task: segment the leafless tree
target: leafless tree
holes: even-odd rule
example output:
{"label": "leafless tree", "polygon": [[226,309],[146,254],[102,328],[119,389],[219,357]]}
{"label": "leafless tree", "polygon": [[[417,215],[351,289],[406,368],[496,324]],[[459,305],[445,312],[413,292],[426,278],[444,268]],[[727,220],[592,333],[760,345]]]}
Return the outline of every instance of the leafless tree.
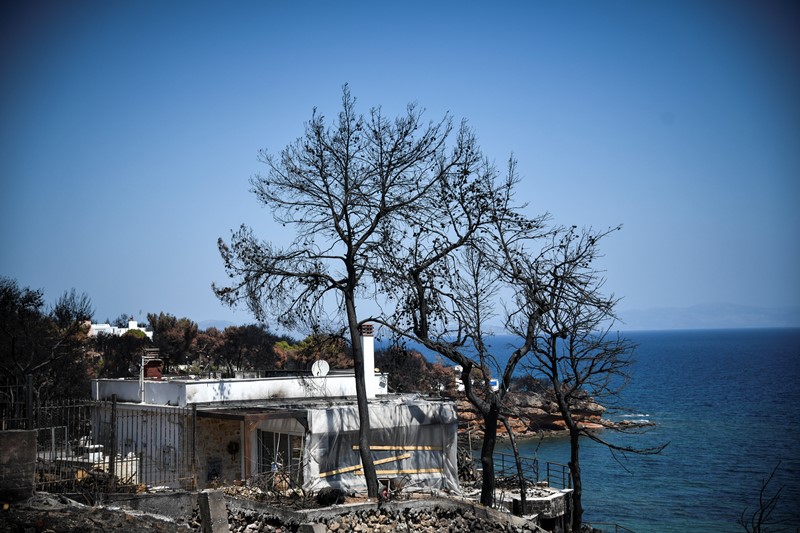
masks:
{"label": "leafless tree", "polygon": [[526,255],[517,248],[506,247],[498,265],[516,293],[507,316],[507,328],[531,348],[523,366],[537,377],[543,377],[550,383],[559,409],[570,435],[570,472],[574,483],[572,531],[580,531],[583,513],[580,456],[580,438],[586,437],[605,445],[615,452],[647,454],[659,453],[663,447],[639,448],[617,445],[588,430],[579,420],[577,414],[587,402],[601,399],[607,405],[629,381],[629,370],[636,345],[611,329],[615,324],[614,308],[618,300],[602,293],[603,278],[592,266],[599,256],[598,242],[618,227],[601,233],[572,227],[555,231],[547,245],[535,256]]}
{"label": "leafless tree", "polygon": [[[286,329],[319,331],[328,316],[346,317],[338,323],[339,331],[348,333],[353,351],[360,424],[359,447],[370,497],[378,494],[377,478],[369,447],[369,420],[365,384],[364,358],[358,329],[365,320],[358,312],[360,301],[377,299],[375,289],[381,276],[379,254],[393,252],[390,243],[416,222],[426,219],[432,191],[440,191],[455,172],[469,164],[476,144],[464,125],[454,129],[449,115],[437,122],[424,123],[420,108],[410,104],[403,115],[389,120],[378,107],[365,116],[358,114],[348,86],[343,87],[342,109],[331,125],[315,110],[302,136],[275,156],[262,151],[259,159],[268,166],[266,174],[253,177],[250,182],[259,201],[271,210],[275,220],[293,231],[294,241],[284,249],[258,239],[246,225],[234,232],[229,243],[219,239],[219,249],[231,282],[226,286],[213,286],[218,297],[227,304],[245,303],[260,321],[271,315]],[[336,329],[329,323],[325,329]]]}
{"label": "leafless tree", "polygon": [[[482,475],[481,501],[485,506],[493,503],[495,482],[493,457],[499,422],[504,413],[504,400],[517,364],[531,347],[524,346],[514,352],[502,368],[492,353],[489,342],[493,332],[485,328],[496,315],[497,296],[504,282],[495,257],[502,242],[533,241],[542,236],[546,217],[527,218],[521,214],[524,206],[515,204],[514,192],[518,179],[513,158],[504,177],[480,153],[474,152],[473,157],[442,183],[425,212],[427,218],[413,221],[411,229],[400,237],[386,240],[392,243],[392,253],[380,254],[386,262],[382,280],[384,289],[396,299],[397,304],[382,323],[398,335],[418,342],[462,368],[461,380],[464,385],[466,396],[484,420],[484,437],[481,451]],[[490,381],[496,375],[500,387],[490,387]]]}

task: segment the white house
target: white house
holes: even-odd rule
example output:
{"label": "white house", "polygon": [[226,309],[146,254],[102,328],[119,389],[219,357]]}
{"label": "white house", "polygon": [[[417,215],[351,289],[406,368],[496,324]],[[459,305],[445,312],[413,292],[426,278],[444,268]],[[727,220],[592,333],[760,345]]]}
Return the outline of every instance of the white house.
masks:
{"label": "white house", "polygon": [[[149,423],[147,431],[128,432],[126,438],[119,438],[115,453],[145,457],[160,471],[181,462],[180,455],[190,448],[198,485],[218,480],[244,480],[262,473],[279,471],[306,490],[334,487],[357,490],[366,488],[358,447],[359,423],[354,371],[328,371],[327,365],[318,364],[308,373],[255,379],[194,379],[185,377],[154,379],[94,379],[92,395],[97,400],[116,399],[118,410],[116,422],[139,428]],[[366,385],[370,414],[372,453],[380,479],[408,475],[416,487],[458,490],[457,461],[457,417],[453,402],[428,400],[412,395],[390,395],[387,391],[387,376],[378,372],[367,372]],[[361,329],[366,368],[374,368],[374,341],[371,325]],[[182,413],[174,422],[157,431],[151,429],[157,414],[165,410]],[[107,429],[112,422],[108,412],[96,425]],[[158,483],[158,471],[149,482],[142,466],[142,482]],[[185,446],[191,434],[195,435],[191,447]],[[172,445],[163,439],[170,435]]]}

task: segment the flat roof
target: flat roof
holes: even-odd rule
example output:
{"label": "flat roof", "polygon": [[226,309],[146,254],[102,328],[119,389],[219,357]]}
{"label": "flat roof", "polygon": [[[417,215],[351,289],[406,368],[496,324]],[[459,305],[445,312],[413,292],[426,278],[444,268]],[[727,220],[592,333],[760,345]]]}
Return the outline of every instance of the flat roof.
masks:
{"label": "flat roof", "polygon": [[[356,404],[356,397],[347,397],[293,398],[275,398],[267,399],[201,403],[196,404],[198,416],[211,417],[223,417],[220,415],[227,415],[240,417],[246,414],[253,415],[269,411],[304,413],[309,409],[323,409],[329,407],[350,406]],[[368,404],[391,404],[395,403],[410,404],[421,402],[433,403],[440,402],[453,402],[451,398],[437,397],[425,397],[415,394],[390,394],[382,397],[368,400]]]}

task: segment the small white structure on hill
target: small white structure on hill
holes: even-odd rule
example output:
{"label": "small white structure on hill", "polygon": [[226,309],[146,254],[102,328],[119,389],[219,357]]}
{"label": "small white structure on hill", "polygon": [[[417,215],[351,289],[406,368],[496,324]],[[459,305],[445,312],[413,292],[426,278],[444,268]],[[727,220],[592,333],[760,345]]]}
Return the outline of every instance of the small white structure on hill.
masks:
{"label": "small white structure on hill", "polygon": [[123,335],[129,331],[134,330],[142,331],[151,341],[153,338],[153,332],[139,326],[137,321],[130,319],[127,328],[116,327],[107,323],[95,324],[89,324],[89,336],[96,336],[100,334],[119,336]]}

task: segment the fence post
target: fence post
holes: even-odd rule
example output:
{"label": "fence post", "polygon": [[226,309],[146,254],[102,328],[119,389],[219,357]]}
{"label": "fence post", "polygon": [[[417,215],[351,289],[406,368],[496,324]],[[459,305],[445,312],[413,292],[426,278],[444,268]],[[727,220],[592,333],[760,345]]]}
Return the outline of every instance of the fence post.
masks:
{"label": "fence post", "polygon": [[109,478],[109,490],[112,491],[115,489],[116,464],[117,432],[117,397],[115,393],[112,396],[111,410],[110,435],[110,448],[108,456],[109,460],[108,470]]}
{"label": "fence post", "polygon": [[191,404],[192,411],[191,422],[192,426],[191,433],[191,466],[192,490],[196,490],[197,486],[196,463],[196,441],[197,417],[196,404]]}
{"label": "fence post", "polygon": [[33,376],[30,374],[26,374],[26,429],[30,430],[34,429],[33,406],[33,400],[34,396],[33,391]]}

